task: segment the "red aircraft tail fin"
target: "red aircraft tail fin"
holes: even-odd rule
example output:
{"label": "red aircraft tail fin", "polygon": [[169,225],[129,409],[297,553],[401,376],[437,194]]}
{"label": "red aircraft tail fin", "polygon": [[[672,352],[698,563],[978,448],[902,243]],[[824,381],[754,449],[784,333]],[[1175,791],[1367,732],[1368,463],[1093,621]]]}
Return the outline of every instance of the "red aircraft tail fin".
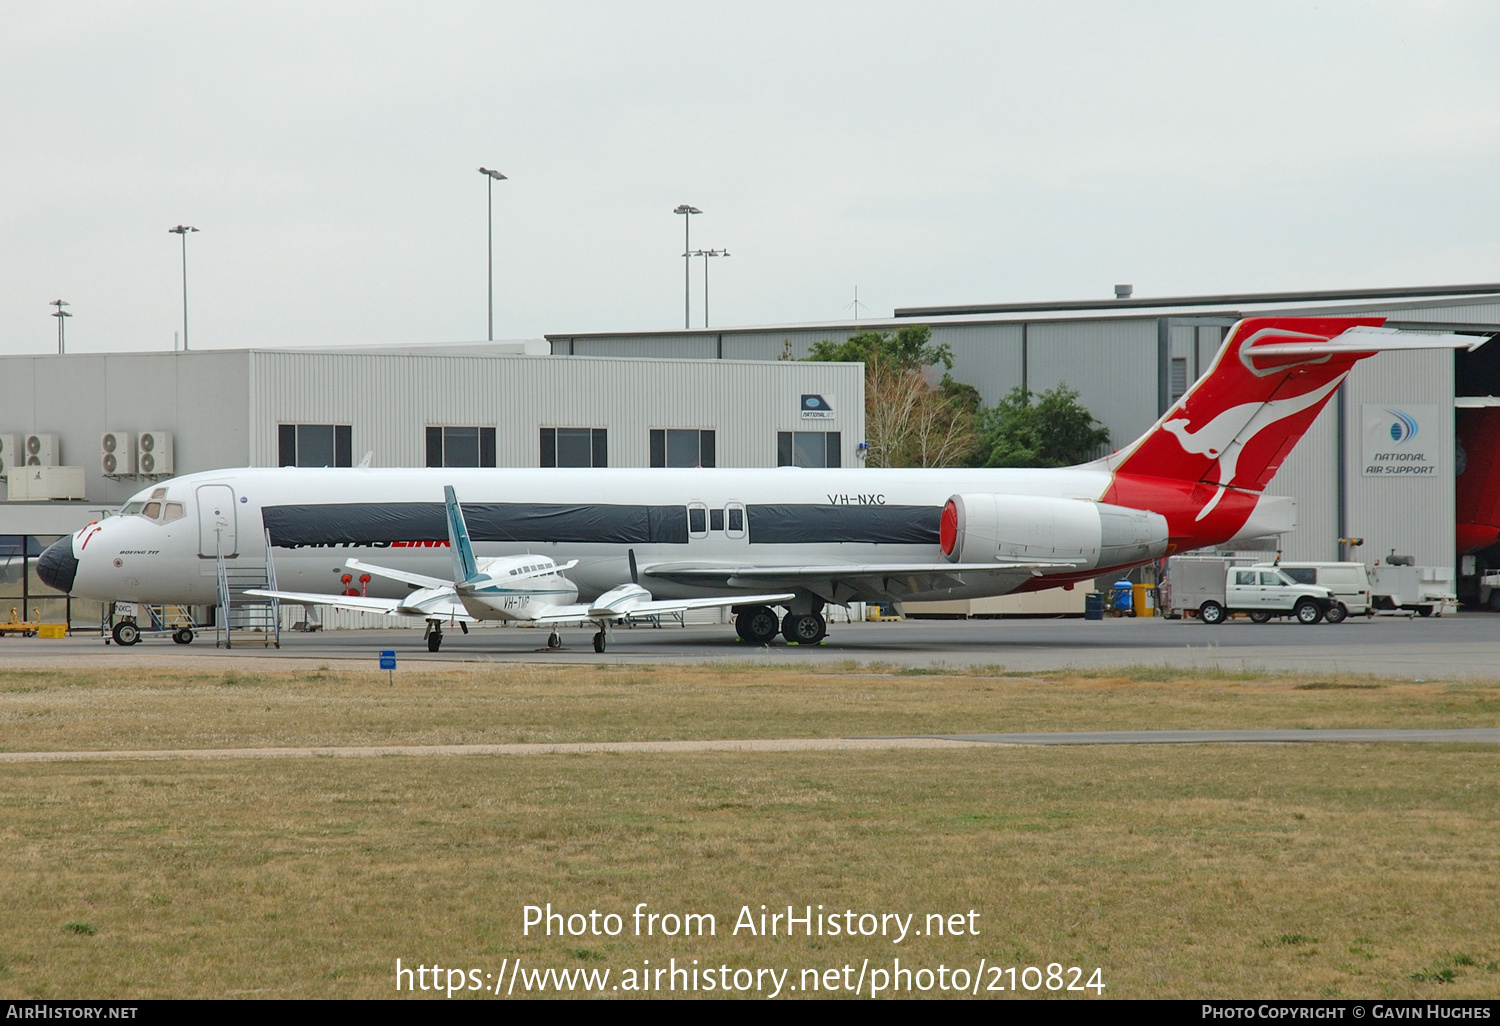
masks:
{"label": "red aircraft tail fin", "polygon": [[1259,317],[1241,320],[1231,330],[1208,372],[1141,438],[1106,461],[1116,477],[1105,501],[1155,510],[1167,516],[1178,549],[1216,543],[1234,536],[1247,520],[1260,494],[1356,362],[1380,351],[1399,349],[1476,348],[1484,337],[1411,333],[1382,328],[1383,318],[1315,318]]}

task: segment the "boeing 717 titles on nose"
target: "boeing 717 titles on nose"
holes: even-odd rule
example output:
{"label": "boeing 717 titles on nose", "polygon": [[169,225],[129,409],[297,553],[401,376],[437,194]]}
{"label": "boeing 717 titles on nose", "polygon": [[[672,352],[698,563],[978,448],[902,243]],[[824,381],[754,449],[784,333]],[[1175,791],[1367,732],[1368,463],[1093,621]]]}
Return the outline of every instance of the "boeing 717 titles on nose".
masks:
{"label": "boeing 717 titles on nose", "polygon": [[[1292,500],[1264,493],[1277,470],[1357,361],[1387,350],[1476,349],[1485,337],[1414,333],[1385,328],[1380,318],[1266,318],[1245,318],[1232,328],[1208,372],[1139,439],[1102,460],[1060,469],[233,469],[187,475],[147,489],[112,516],[52,545],[38,560],[38,572],[51,587],[103,601],[193,605],[217,602],[216,564],[274,565],[278,598],[425,617],[429,647],[436,650],[444,623],[492,619],[595,623],[595,648],[604,651],[610,625],[626,616],[731,605],[741,639],[767,645],[778,632],[791,642],[815,644],[825,636],[828,604],[975,598],[1056,587],[1120,572],[1170,553],[1292,530]],[[346,595],[351,569],[371,578],[365,594]]]}

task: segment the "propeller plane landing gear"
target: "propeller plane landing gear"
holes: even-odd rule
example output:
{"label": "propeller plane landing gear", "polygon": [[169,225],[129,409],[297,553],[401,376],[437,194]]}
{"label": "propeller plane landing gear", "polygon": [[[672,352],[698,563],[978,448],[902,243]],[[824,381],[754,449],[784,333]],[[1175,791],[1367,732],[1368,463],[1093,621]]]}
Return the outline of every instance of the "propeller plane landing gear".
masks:
{"label": "propeller plane landing gear", "polygon": [[593,637],[593,646],[596,653],[601,653],[605,652],[607,644],[607,634],[602,628]]}
{"label": "propeller plane landing gear", "polygon": [[547,648],[553,650],[562,648],[562,640],[558,631],[554,630],[549,635],[547,641]]}
{"label": "propeller plane landing gear", "polygon": [[437,620],[428,620],[425,638],[429,652],[435,653],[439,651],[443,636],[441,621]]}

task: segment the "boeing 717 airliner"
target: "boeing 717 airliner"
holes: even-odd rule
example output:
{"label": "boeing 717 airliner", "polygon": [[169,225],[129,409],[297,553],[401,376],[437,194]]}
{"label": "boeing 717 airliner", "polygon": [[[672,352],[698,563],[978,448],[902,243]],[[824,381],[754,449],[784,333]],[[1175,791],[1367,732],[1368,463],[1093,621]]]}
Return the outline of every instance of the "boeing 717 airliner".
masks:
{"label": "boeing 717 airliner", "polygon": [[[1283,461],[1357,361],[1387,350],[1478,348],[1484,337],[1412,333],[1383,328],[1380,318],[1248,318],[1235,325],[1207,373],[1140,438],[1105,459],[1062,469],[232,469],[183,476],[141,491],[120,512],[50,546],[38,561],[38,573],[51,587],[92,598],[155,604],[213,604],[216,600],[216,559],[258,565],[274,559],[278,587],[292,593],[336,596],[348,590],[349,559],[456,587],[444,488],[456,493],[476,560],[531,555],[574,564],[567,576],[587,604],[626,584],[649,590],[648,601],[734,598],[740,637],[764,645],[779,631],[790,641],[815,644],[826,634],[825,605],[991,596],[1067,585],[1122,571],[1171,553],[1292,530],[1292,502],[1264,492]],[[387,574],[371,581],[368,595],[406,601],[413,585]],[[430,636],[455,611],[427,614]],[[608,625],[604,612],[579,618]]]}

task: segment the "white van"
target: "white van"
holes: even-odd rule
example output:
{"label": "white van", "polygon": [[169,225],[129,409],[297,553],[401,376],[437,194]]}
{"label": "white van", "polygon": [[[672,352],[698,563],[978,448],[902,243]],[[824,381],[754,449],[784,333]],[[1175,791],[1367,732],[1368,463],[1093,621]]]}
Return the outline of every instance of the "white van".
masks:
{"label": "white van", "polygon": [[[1346,615],[1374,616],[1369,577],[1365,564],[1356,562],[1282,562],[1273,565],[1299,583],[1324,587],[1330,591],[1337,602],[1344,607]],[[1262,567],[1270,567],[1274,564],[1256,564]]]}

